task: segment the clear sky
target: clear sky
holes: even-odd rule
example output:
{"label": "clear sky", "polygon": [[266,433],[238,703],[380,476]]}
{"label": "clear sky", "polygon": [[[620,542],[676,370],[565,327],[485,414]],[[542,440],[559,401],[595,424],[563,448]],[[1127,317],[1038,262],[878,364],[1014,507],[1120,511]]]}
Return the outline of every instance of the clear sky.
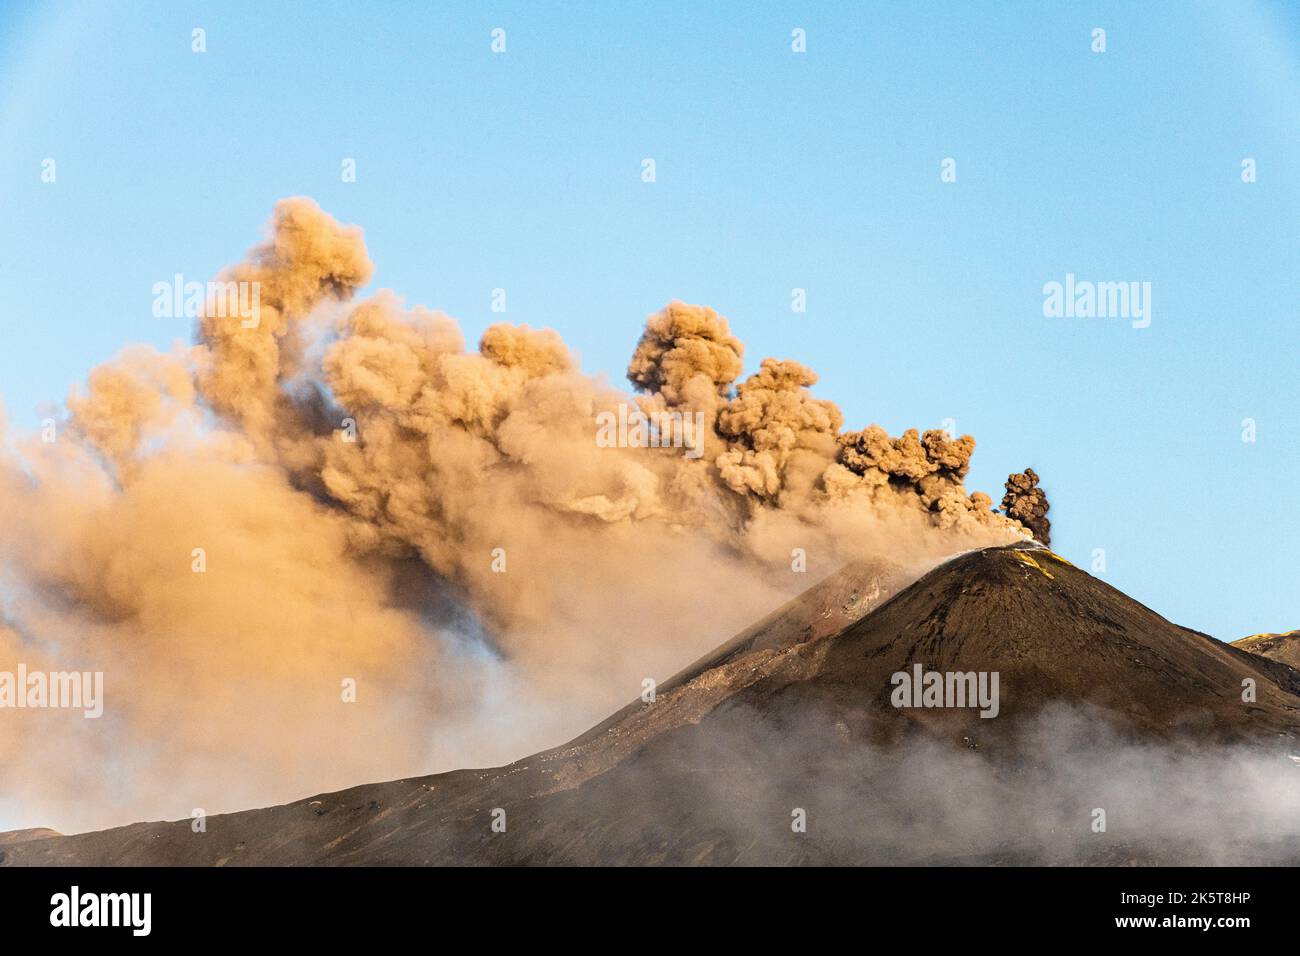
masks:
{"label": "clear sky", "polygon": [[[748,370],[766,355],[800,359],[823,376],[815,392],[842,405],[848,426],[939,427],[946,418],[979,440],[969,486],[999,496],[1005,474],[1032,464],[1050,493],[1056,550],[1086,569],[1104,548],[1107,580],[1176,622],[1226,638],[1300,626],[1300,295],[1300,4],[1270,3],[555,3],[0,3],[0,393],[15,424],[29,427],[91,367],[132,341],[167,345],[190,334],[185,320],[154,318],[152,285],[177,273],[203,281],[255,243],[276,199],[302,193],[366,232],[379,286],[458,317],[472,341],[491,320],[491,290],[507,289],[508,320],[555,327],[593,370],[619,382],[645,317],[675,297],[716,307],[746,344]],[[1151,327],[1118,319],[1044,317],[1043,286],[1070,273],[1082,280],[1151,282]],[[793,288],[807,289],[807,312],[791,311]],[[955,159],[957,182],[941,182],[941,162]],[[655,159],[657,182],[642,182],[642,159]],[[206,30],[206,53],[191,52],[194,28]],[[343,158],[356,160],[356,183],[342,182]],[[806,30],[806,53],[791,51],[793,29]],[[506,53],[489,48],[496,27],[506,30]],[[1244,158],[1256,160],[1257,182],[1242,182]],[[41,182],[44,159],[56,160],[56,182]],[[1095,27],[1106,30],[1106,52],[1092,52]],[[1255,420],[1256,441],[1242,441],[1244,418]]]}

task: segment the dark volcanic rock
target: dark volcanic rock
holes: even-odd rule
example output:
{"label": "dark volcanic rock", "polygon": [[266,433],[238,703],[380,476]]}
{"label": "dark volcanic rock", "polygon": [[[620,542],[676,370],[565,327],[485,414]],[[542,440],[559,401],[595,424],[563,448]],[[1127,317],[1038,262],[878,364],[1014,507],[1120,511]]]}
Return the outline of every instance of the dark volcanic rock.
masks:
{"label": "dark volcanic rock", "polygon": [[1300,670],[1300,629],[1290,632],[1257,634],[1233,642],[1231,646],[1287,665]]}

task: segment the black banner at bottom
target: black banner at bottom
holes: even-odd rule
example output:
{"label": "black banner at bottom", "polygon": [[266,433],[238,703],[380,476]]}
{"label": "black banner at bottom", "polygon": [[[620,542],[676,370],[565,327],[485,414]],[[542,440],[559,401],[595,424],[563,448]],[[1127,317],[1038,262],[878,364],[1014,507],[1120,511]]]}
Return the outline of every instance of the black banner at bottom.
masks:
{"label": "black banner at bottom", "polygon": [[1195,935],[1224,944],[1294,933],[1296,873],[1285,869],[780,869],[683,870],[475,869],[0,869],[0,922],[8,942],[76,935],[79,942],[289,941],[333,943],[406,933],[435,944],[447,930],[538,941],[580,931],[589,940],[628,946],[679,929],[693,940],[763,937],[775,927],[816,935],[849,932],[865,940],[908,932],[929,945],[946,939],[1040,939],[1044,930],[1057,937],[1184,941]]}

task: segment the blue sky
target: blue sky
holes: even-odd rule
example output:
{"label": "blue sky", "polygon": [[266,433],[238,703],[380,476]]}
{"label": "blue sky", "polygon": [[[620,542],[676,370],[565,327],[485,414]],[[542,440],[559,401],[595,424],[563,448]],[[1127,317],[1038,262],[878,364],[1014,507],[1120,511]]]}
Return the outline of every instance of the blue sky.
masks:
{"label": "blue sky", "polygon": [[[124,344],[188,338],[186,321],[152,316],[152,285],[177,273],[204,280],[255,242],[276,198],[303,193],[365,230],[379,286],[458,317],[472,340],[491,320],[491,289],[508,290],[508,320],[557,328],[591,370],[619,382],[645,317],[674,297],[717,307],[746,344],[749,370],[767,355],[800,359],[822,374],[816,393],[841,404],[849,426],[938,427],[948,418],[979,441],[969,485],[999,496],[1005,474],[1032,464],[1050,491],[1056,550],[1085,568],[1105,548],[1106,580],[1179,623],[1226,638],[1299,626],[1300,302],[1300,7],[1278,3],[883,4],[25,4],[0,0],[0,397],[21,427]],[[1152,282],[1152,326],[1143,330],[1117,319],[1044,318],[1042,286],[1070,272],[1082,279]],[[807,289],[807,313],[790,311],[794,287]],[[943,158],[957,160],[957,182],[939,181]],[[494,27],[506,29],[506,54],[489,50]],[[806,29],[807,53],[791,52],[792,29]],[[1241,182],[1243,158],[1256,159],[1258,182]],[[356,159],[357,182],[340,181],[343,158]],[[193,28],[206,30],[207,53],[191,52]],[[40,181],[44,158],[57,160],[57,182]],[[1106,52],[1090,50],[1092,28],[1106,29]],[[656,160],[657,182],[640,181],[644,157]],[[1242,442],[1242,419],[1256,420],[1257,441]]]}

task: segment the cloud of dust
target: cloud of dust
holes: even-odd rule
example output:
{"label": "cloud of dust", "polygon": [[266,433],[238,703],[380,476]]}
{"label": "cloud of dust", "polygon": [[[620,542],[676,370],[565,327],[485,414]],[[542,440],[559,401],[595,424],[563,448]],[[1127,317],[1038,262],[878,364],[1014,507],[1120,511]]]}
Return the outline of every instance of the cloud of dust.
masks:
{"label": "cloud of dust", "polygon": [[[73,390],[52,437],[5,432],[0,448],[0,668],[104,671],[106,715],[96,722],[67,711],[0,711],[0,817],[8,826],[48,825],[67,830],[260,805],[371,780],[505,761],[573,735],[639,693],[642,678],[669,674],[845,561],[883,557],[922,569],[954,551],[1023,538],[1025,529],[963,486],[975,440],[935,430],[893,438],[877,426],[845,433],[839,408],[810,394],[817,375],[796,361],[769,359],[741,382],[743,346],[713,309],[675,302],[648,319],[627,371],[634,397],[584,373],[555,331],[494,324],[470,352],[454,320],[385,291],[351,302],[373,272],[359,228],[342,226],[306,198],[277,203],[267,239],[218,278],[258,285],[258,317],[201,315],[195,343],[165,352],[132,345]],[[703,454],[692,459],[678,447],[599,447],[595,417],[623,405],[644,412],[703,414]],[[809,574],[791,573],[793,550],[805,553]]]}

